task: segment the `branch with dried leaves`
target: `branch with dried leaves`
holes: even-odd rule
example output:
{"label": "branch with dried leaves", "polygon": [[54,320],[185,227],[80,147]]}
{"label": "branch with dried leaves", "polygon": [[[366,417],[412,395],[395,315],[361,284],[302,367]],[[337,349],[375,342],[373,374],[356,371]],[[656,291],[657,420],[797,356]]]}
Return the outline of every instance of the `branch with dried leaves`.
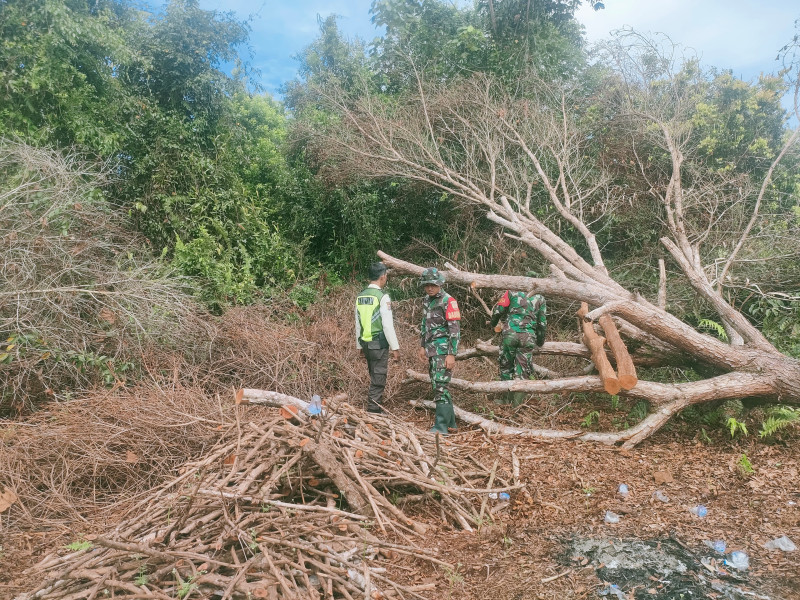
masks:
{"label": "branch with dried leaves", "polygon": [[[322,414],[313,418],[307,414],[308,403],[293,397],[260,390],[241,390],[236,397],[240,413],[235,426],[220,432],[219,441],[200,459],[183,467],[179,476],[156,489],[132,508],[113,531],[88,541],[92,547],[65,556],[49,555],[27,573],[38,584],[16,600],[61,600],[93,596],[102,588],[121,598],[182,598],[193,590],[204,596],[218,595],[223,598],[332,597],[422,598],[432,586],[400,581],[401,576],[418,562],[453,568],[433,552],[416,545],[415,539],[427,526],[417,517],[412,519],[401,509],[403,496],[414,496],[415,514],[437,519],[442,514],[456,526],[470,529],[479,522],[481,499],[494,492],[518,489],[465,455],[466,450],[447,445],[437,450],[433,436],[391,418],[366,414],[347,405],[342,398],[328,398]],[[395,563],[403,563],[404,570],[394,568]]]}

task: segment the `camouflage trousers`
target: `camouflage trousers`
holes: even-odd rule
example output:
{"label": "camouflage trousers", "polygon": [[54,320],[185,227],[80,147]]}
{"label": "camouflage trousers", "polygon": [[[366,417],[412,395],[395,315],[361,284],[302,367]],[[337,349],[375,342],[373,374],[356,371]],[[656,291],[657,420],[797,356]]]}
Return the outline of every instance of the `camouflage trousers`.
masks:
{"label": "camouflage trousers", "polygon": [[447,434],[449,429],[456,429],[456,423],[452,403],[452,398],[448,388],[453,372],[445,367],[445,363],[446,355],[434,355],[429,358],[429,373],[434,394],[434,400],[436,403],[436,416],[434,426],[432,431]]}
{"label": "camouflage trousers", "polygon": [[516,379],[535,379],[532,356],[536,347],[535,335],[525,332],[508,331],[504,332],[500,347],[499,360],[500,379],[504,381]]}

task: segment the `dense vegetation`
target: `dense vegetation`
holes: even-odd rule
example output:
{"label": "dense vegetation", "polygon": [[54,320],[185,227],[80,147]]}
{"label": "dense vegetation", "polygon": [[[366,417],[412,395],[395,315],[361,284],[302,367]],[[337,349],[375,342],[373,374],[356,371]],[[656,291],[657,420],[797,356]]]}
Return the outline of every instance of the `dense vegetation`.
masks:
{"label": "dense vegetation", "polygon": [[[333,91],[355,97],[367,91],[391,108],[416,91],[419,75],[453,87],[479,73],[489,76],[517,101],[537,97],[530,81],[568,83],[576,100],[576,116],[591,132],[591,151],[616,176],[611,188],[617,200],[596,217],[598,237],[614,276],[650,294],[657,284],[638,265],[656,262],[663,215],[630,200],[648,195],[648,181],[625,166],[648,154],[655,172],[661,159],[645,137],[637,141],[638,157],[618,127],[609,127],[604,110],[626,84],[623,66],[615,62],[614,44],[626,44],[622,37],[590,54],[574,16],[580,0],[476,0],[473,6],[456,6],[443,0],[374,0],[371,15],[385,33],[369,45],[343,37],[333,16],[322,22],[318,38],[300,54],[299,78],[285,84],[282,103],[255,89],[245,60],[249,26],[230,13],[202,10],[196,0],[170,0],[160,12],[145,12],[132,0],[0,0],[0,137],[65,152],[104,176],[104,185],[79,186],[93,206],[99,201],[138,236],[139,250],[189,277],[186,285],[215,312],[289,292],[295,304],[306,306],[329,284],[358,275],[379,248],[423,262],[446,256],[463,267],[488,272],[535,272],[544,267],[475,211],[445,192],[401,178],[368,179],[331,167],[328,148],[314,134],[335,124],[337,117],[321,97]],[[781,101],[790,83],[775,75],[745,83],[727,72],[707,70],[691,57],[682,63],[678,75],[685,105],[678,106],[697,170],[732,174],[745,187],[763,177],[791,131]],[[800,220],[796,150],[779,164],[764,195],[763,222],[732,270],[726,297],[750,316],[783,351],[800,356],[800,316],[797,236]],[[706,308],[681,295],[678,280],[672,309],[695,324],[712,319]],[[4,193],[28,178],[17,160],[5,166]],[[726,211],[740,227],[753,208],[745,201]],[[33,331],[17,331],[3,313],[3,336],[33,336]],[[79,220],[61,219],[59,236],[87,235],[70,227]],[[22,211],[3,226],[11,231],[22,218],[38,218]],[[3,284],[13,281],[10,259],[3,261]],[[76,280],[79,285],[96,284],[90,273]],[[714,240],[721,248],[736,241],[732,231],[729,239]],[[790,61],[797,42],[784,50]]]}
{"label": "dense vegetation", "polygon": [[[456,216],[446,197],[397,182],[378,185],[352,181],[345,185],[320,176],[324,163],[307,151],[303,140],[286,143],[291,124],[327,118],[315,108],[309,84],[325,78],[349,79],[354,83],[366,76],[390,98],[397,97],[410,82],[405,53],[434,63],[443,77],[457,78],[479,69],[499,73],[513,85],[515,73],[529,63],[554,77],[575,76],[585,63],[579,28],[573,17],[577,1],[536,2],[533,9],[520,2],[478,2],[474,8],[456,8],[445,2],[376,1],[372,19],[387,32],[369,48],[341,37],[333,17],[323,22],[319,37],[301,56],[300,80],[286,84],[286,105],[296,117],[291,122],[285,108],[267,95],[251,91],[247,64],[240,59],[248,38],[248,26],[230,14],[203,10],[192,0],[171,0],[161,12],[143,12],[132,0],[36,0],[0,2],[0,90],[0,136],[18,138],[40,146],[75,149],[87,159],[110,166],[115,176],[103,193],[111,204],[122,209],[153,251],[196,279],[203,300],[216,307],[248,302],[321,274],[349,277],[373,257],[376,247],[399,249],[417,240],[424,245],[460,245],[463,241],[448,231]],[[409,214],[430,215],[426,219],[406,220]]]}

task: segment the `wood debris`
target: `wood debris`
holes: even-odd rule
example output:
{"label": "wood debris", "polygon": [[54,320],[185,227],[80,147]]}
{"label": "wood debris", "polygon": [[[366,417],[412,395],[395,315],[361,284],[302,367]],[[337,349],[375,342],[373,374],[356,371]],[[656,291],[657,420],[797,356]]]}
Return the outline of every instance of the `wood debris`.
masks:
{"label": "wood debris", "polygon": [[270,392],[268,403],[281,408],[240,407],[237,426],[220,434],[220,440],[202,459],[184,467],[178,477],[163,485],[133,508],[114,530],[65,555],[51,554],[26,573],[38,585],[16,600],[68,600],[111,596],[121,598],[310,598],[427,598],[419,593],[431,588],[398,583],[391,568],[400,559],[453,568],[430,551],[417,546],[415,540],[428,529],[425,521],[444,519],[454,527],[469,530],[479,521],[482,500],[490,494],[522,487],[508,484],[493,468],[491,472],[454,444],[441,444],[438,456],[434,436],[387,417],[367,414],[339,400],[329,399],[320,417],[309,417],[302,400]]}

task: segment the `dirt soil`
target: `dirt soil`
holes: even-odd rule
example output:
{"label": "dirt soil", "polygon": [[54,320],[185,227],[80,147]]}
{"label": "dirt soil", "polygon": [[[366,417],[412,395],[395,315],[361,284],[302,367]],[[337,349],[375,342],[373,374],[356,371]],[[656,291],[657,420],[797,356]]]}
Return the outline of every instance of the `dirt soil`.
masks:
{"label": "dirt soil", "polygon": [[[498,511],[475,533],[439,529],[427,542],[460,568],[457,573],[430,573],[428,581],[437,582],[437,598],[510,600],[584,598],[645,598],[667,600],[687,598],[769,598],[773,600],[800,600],[800,551],[765,550],[763,544],[784,534],[800,546],[800,442],[796,439],[770,445],[757,441],[753,435],[743,440],[730,440],[726,432],[717,432],[710,444],[697,441],[700,426],[677,423],[630,451],[579,442],[546,443],[520,439],[487,437],[482,431],[463,430],[447,439],[448,444],[472,447],[476,458],[490,467],[495,459],[510,480],[512,449],[520,460],[520,475],[529,493],[513,493],[508,504],[493,507]],[[637,540],[660,549],[686,564],[686,573],[665,574],[648,564],[637,569],[613,568],[596,560],[598,552],[582,552],[577,541],[605,540],[622,548]],[[727,558],[735,550],[747,552],[751,568],[741,572],[723,565],[725,557],[707,546],[704,541],[725,541]],[[431,415],[423,410],[411,411],[399,404],[395,405],[405,418],[417,422],[421,428],[430,426]],[[746,476],[738,464],[745,453],[754,472]],[[689,509],[703,504],[708,510],[704,519],[693,515]],[[618,524],[603,521],[607,510],[619,515]],[[630,491],[624,499],[617,490],[623,482]],[[658,490],[670,500],[665,503],[653,497]],[[502,405],[497,412],[513,410]]]}
{"label": "dirt soil", "polygon": [[[493,598],[505,600],[588,598],[668,599],[695,598],[765,598],[783,600],[800,599],[800,551],[766,550],[762,544],[784,534],[800,545],[800,444],[796,438],[786,443],[764,444],[751,437],[732,441],[719,434],[710,445],[696,440],[699,426],[677,426],[664,430],[631,452],[577,441],[546,443],[520,439],[487,437],[482,431],[465,428],[445,440],[444,451],[457,447],[468,449],[476,460],[490,467],[497,459],[499,472],[512,479],[512,450],[520,460],[520,479],[527,484],[526,490],[512,493],[510,502],[490,501],[488,516],[472,534],[443,525],[437,514],[415,515],[435,526],[421,545],[437,549],[443,559],[458,566],[454,571],[421,568],[418,563],[401,561],[396,567],[406,572],[410,583],[431,585],[424,597],[462,600]],[[9,598],[29,587],[20,572],[50,550],[113,526],[113,515],[94,522],[70,523],[35,531],[7,531],[0,541],[0,598]],[[428,411],[412,409],[398,394],[388,406],[396,416],[427,429],[433,416]],[[723,564],[725,557],[704,545],[704,541],[724,540],[727,554],[738,549],[749,554],[750,569],[739,572]],[[743,474],[738,464],[744,452],[752,465],[753,474]],[[701,504],[707,507],[708,515],[700,519],[688,510]],[[619,514],[619,522],[611,525],[603,520],[607,510]],[[622,482],[630,489],[625,499],[617,491]],[[652,496],[658,490],[670,499],[665,503]],[[649,560],[625,562],[630,556]]]}

